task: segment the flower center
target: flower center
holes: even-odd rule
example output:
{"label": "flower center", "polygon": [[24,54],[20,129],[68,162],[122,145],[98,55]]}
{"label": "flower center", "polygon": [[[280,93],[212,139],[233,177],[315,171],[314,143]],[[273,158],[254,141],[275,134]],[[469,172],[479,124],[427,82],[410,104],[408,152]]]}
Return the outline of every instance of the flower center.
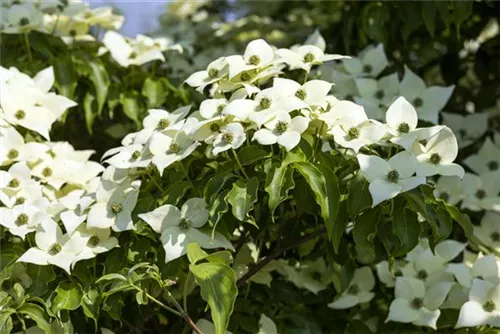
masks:
{"label": "flower center", "polygon": [[430,163],[434,164],[436,165],[440,163],[442,158],[441,157],[438,153],[433,153],[430,157],[429,159]]}
{"label": "flower center", "polygon": [[312,53],[308,53],[304,55],[304,62],[312,63],[315,59],[314,55]]}
{"label": "flower center", "polygon": [[493,232],[490,236],[490,237],[493,242],[497,242],[500,241],[500,233],[498,232]]}
{"label": "flower center", "polygon": [[354,284],[350,286],[347,292],[347,293],[351,295],[355,295],[359,293],[360,290],[358,285]]}
{"label": "flower center", "polygon": [[210,130],[213,132],[219,132],[220,130],[220,125],[217,123],[212,123],[210,126]]}
{"label": "flower center", "polygon": [[490,161],[487,165],[489,169],[489,170],[493,171],[498,170],[499,166],[499,163],[496,161]]}
{"label": "flower center", "polygon": [[276,124],[275,130],[277,133],[282,134],[287,131],[288,127],[288,124],[286,122],[280,121]]}
{"label": "flower center", "polygon": [[418,97],[414,99],[413,103],[415,107],[420,107],[422,106],[424,101],[423,102],[422,98]]}
{"label": "flower center", "polygon": [[29,24],[30,22],[31,21],[27,18],[24,17],[19,20],[19,24],[22,26],[25,26]]}
{"label": "flower center", "polygon": [[45,177],[49,177],[51,176],[53,172],[51,168],[47,167],[45,167],[42,171],[42,175]]}
{"label": "flower center", "polygon": [[139,150],[135,150],[132,154],[132,159],[136,160],[141,156],[141,152]]}
{"label": "flower center", "polygon": [[113,203],[110,208],[111,208],[111,211],[116,215],[122,211],[122,205],[118,203]]}
{"label": "flower center", "polygon": [[417,274],[417,278],[423,280],[424,280],[428,277],[428,273],[424,270],[420,270]]}
{"label": "flower center", "polygon": [[48,253],[50,255],[55,255],[61,252],[62,248],[62,247],[59,243],[55,243],[49,248]]}
{"label": "flower center", "polygon": [[265,97],[260,100],[259,105],[262,109],[266,109],[270,107],[271,105],[271,100],[269,98]]}
{"label": "flower center", "polygon": [[360,134],[360,130],[356,127],[353,127],[348,130],[347,135],[349,139],[350,140],[359,138]]}
{"label": "flower center", "polygon": [[493,312],[496,308],[495,302],[491,300],[488,300],[483,306],[484,311],[489,312]]}
{"label": "flower center", "polygon": [[240,77],[242,81],[248,81],[252,78],[251,74],[247,72],[243,72]]}
{"label": "flower center", "polygon": [[19,156],[19,152],[17,150],[13,149],[9,150],[9,151],[7,155],[8,159],[12,160],[17,158]]}
{"label": "flower center", "polygon": [[15,204],[16,205],[20,205],[25,203],[25,198],[21,197],[20,197],[16,199]]}
{"label": "flower center", "polygon": [[136,52],[132,52],[129,56],[130,59],[135,59],[137,57],[137,53]]}
{"label": "flower center", "polygon": [[257,66],[260,62],[261,61],[260,57],[256,55],[252,55],[249,59],[249,63],[252,65],[253,65]]}
{"label": "flower center", "polygon": [[387,179],[388,181],[393,183],[397,183],[399,179],[399,175],[398,171],[394,170],[391,170],[387,175]]}
{"label": "flower center", "polygon": [[217,106],[217,112],[218,114],[222,113],[222,112],[227,105],[225,104],[221,104]]}
{"label": "flower center", "polygon": [[295,94],[295,96],[301,100],[305,100],[305,99],[307,96],[307,92],[305,90],[301,89],[299,89]]}
{"label": "flower center", "polygon": [[367,64],[366,63],[363,67],[363,72],[368,73],[372,72],[373,69],[371,65]]}
{"label": "flower center", "polygon": [[218,76],[219,72],[218,70],[214,68],[210,68],[208,71],[208,73],[209,77],[214,78],[216,78]]}
{"label": "flower center", "polygon": [[232,143],[234,139],[234,137],[232,133],[228,132],[227,132],[223,134],[222,135],[222,141],[228,144]]}
{"label": "flower center", "polygon": [[401,271],[402,270],[396,270],[394,273],[394,277],[401,277],[403,275]]}
{"label": "flower center", "polygon": [[423,307],[423,299],[419,298],[416,298],[412,300],[411,304],[412,308],[416,309],[417,310]]}
{"label": "flower center", "polygon": [[95,236],[93,236],[88,240],[87,245],[90,247],[94,247],[100,242],[100,238],[99,237],[94,235]]}
{"label": "flower center", "polygon": [[169,152],[174,153],[178,153],[180,150],[180,146],[179,144],[174,142],[175,143],[171,143],[168,149]]}
{"label": "flower center", "polygon": [[482,199],[486,196],[486,192],[484,190],[480,189],[476,192],[476,195],[475,193],[476,198],[481,199]]}
{"label": "flower center", "polygon": [[191,227],[191,223],[188,219],[184,218],[180,221],[179,226],[180,228],[186,231],[187,230]]}
{"label": "flower center", "polygon": [[16,188],[19,187],[20,183],[18,179],[14,178],[8,183],[8,187],[12,188]]}
{"label": "flower center", "polygon": [[162,118],[158,123],[158,128],[163,128],[163,129],[167,128],[170,124],[170,121],[166,118]]}
{"label": "flower center", "polygon": [[75,37],[77,34],[76,30],[72,29],[69,31],[69,36],[71,37]]}
{"label": "flower center", "polygon": [[398,127],[398,131],[402,133],[408,133],[410,129],[409,124],[405,122],[401,122],[403,123],[400,123]]}
{"label": "flower center", "polygon": [[22,110],[18,110],[14,115],[15,118],[19,120],[20,120],[24,119],[26,115],[24,111]]}
{"label": "flower center", "polygon": [[55,152],[51,149],[48,151],[47,150],[47,154],[53,158],[57,157],[56,156]]}
{"label": "flower center", "polygon": [[379,100],[384,98],[385,94],[383,90],[378,90],[375,94],[375,98],[379,99]]}
{"label": "flower center", "polygon": [[29,220],[29,216],[27,214],[23,213],[21,213],[16,219],[15,224],[18,226],[22,226],[27,224]]}

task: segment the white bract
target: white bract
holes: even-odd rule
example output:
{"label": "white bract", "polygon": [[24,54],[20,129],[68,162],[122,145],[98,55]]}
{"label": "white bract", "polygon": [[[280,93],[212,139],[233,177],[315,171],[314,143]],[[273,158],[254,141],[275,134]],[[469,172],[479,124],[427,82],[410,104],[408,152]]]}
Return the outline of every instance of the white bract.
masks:
{"label": "white bract", "polygon": [[301,138],[301,134],[308,128],[309,120],[305,117],[301,116],[297,116],[292,119],[290,115],[285,112],[281,112],[272,120],[264,124],[264,128],[260,129],[256,131],[252,140],[255,140],[262,145],[271,145],[277,143],[288,151],[297,146]]}
{"label": "white bract", "polygon": [[385,110],[395,99],[399,90],[399,81],[396,73],[378,79],[377,80],[369,78],[357,78],[355,81],[360,97],[355,97],[356,102],[364,107],[365,111],[369,118],[380,120],[384,118]]}
{"label": "white bract", "polygon": [[436,329],[436,323],[441,313],[439,308],[446,298],[453,285],[453,282],[444,282],[438,283],[427,290],[421,280],[415,278],[405,277],[400,277],[396,280],[395,291],[395,300],[391,303],[388,316],[385,322],[392,321],[407,323],[412,323],[418,326],[427,326]]}
{"label": "white bract", "polygon": [[455,328],[468,327],[475,327],[483,325],[490,325],[496,327],[500,327],[500,283],[494,284],[490,282],[478,279],[474,279],[469,294],[469,301],[467,302],[461,307],[459,317]]}
{"label": "white bract", "polygon": [[402,152],[397,154],[387,161],[377,156],[358,154],[357,158],[360,166],[360,171],[370,184],[369,189],[373,201],[372,208],[385,200],[390,199],[396,196],[400,193],[410,190],[426,182],[425,177],[418,176],[414,176],[417,165],[416,159],[406,152]]}
{"label": "white bract", "polygon": [[338,298],[327,306],[334,309],[343,309],[352,307],[358,304],[365,303],[369,302],[375,295],[371,290],[375,287],[375,279],[372,270],[368,267],[362,267],[355,270],[353,278],[349,284],[347,288]]}
{"label": "white bract", "polygon": [[345,70],[350,74],[356,77],[369,76],[373,77],[377,77],[389,64],[382,44],[380,44],[375,47],[371,46],[362,51],[357,58],[346,59],[342,61],[343,66]]}
{"label": "white bract", "polygon": [[300,68],[309,73],[313,65],[320,65],[327,61],[343,59],[349,59],[350,57],[346,56],[329,54],[325,54],[324,51],[320,47],[312,45],[304,45],[289,49],[280,49],[276,51],[276,54],[281,57],[284,62],[288,65],[291,70]]}
{"label": "white bract", "polygon": [[463,179],[464,195],[461,207],[464,208],[475,211],[486,210],[492,210],[500,212],[500,177],[499,172],[487,172],[489,173],[484,173],[478,176],[470,173],[466,173]]}
{"label": "white bract", "polygon": [[208,222],[209,214],[204,199],[200,198],[191,198],[184,203],[180,209],[172,205],[164,205],[150,212],[139,215],[154,231],[161,234],[160,238],[166,253],[165,263],[167,263],[180,257],[186,254],[188,244],[192,242],[197,243],[203,248],[208,249],[219,248],[234,249],[231,244],[221,233],[214,231],[214,232],[198,230]]}
{"label": "white bract", "polygon": [[446,104],[454,90],[454,85],[447,87],[437,87],[439,86],[426,87],[424,81],[414,73],[405,65],[405,73],[403,79],[400,84],[400,92],[416,109],[418,114],[418,118],[436,124],[438,123],[438,113]]}
{"label": "white bract", "polygon": [[433,192],[434,196],[443,200],[451,205],[455,205],[463,199],[464,195],[464,186],[462,180],[457,176],[441,176],[437,181],[435,188]]}

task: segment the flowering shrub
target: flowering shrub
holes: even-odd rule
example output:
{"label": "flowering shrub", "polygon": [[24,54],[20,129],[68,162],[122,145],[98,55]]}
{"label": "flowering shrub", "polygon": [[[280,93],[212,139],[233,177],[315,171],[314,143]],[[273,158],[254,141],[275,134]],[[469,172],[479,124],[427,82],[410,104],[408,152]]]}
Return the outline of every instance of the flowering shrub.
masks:
{"label": "flowering shrub", "polygon": [[[401,81],[397,72],[388,73],[389,61],[382,44],[366,48],[356,57],[327,53],[324,37],[316,30],[303,44],[280,49],[259,38],[249,42],[242,53],[213,57],[204,68],[184,76],[184,87],[176,88],[163,75],[175,65],[161,65],[170,56],[181,57],[185,46],[169,38],[125,37],[115,32],[124,19],[107,8],[90,9],[81,3],[51,5],[18,2],[4,5],[7,19],[2,21],[2,31],[9,43],[22,40],[28,58],[2,60],[0,105],[1,111],[0,252],[0,332],[97,332],[247,333],[335,332],[379,332],[472,327],[475,331],[500,326],[500,267],[495,255],[500,246],[499,140],[486,137],[480,151],[466,158],[458,152],[488,131],[481,125],[464,134],[457,115],[442,113],[445,125],[438,124],[440,112],[451,96],[455,86],[429,86],[406,66]],[[105,135],[94,131],[98,120],[108,125],[98,129],[122,140],[118,147],[96,146],[95,150],[77,150],[68,142],[58,140],[75,124],[67,120],[76,113],[74,120],[86,125],[89,143]],[[469,211],[489,210],[476,225],[454,205]],[[107,29],[100,41],[89,33],[90,26]]]}

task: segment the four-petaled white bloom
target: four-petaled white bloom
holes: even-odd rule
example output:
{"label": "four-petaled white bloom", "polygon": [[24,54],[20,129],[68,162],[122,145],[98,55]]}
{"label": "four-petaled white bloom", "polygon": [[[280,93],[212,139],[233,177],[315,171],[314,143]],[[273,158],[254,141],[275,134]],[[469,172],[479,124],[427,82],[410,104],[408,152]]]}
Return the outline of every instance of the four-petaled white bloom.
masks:
{"label": "four-petaled white bloom", "polygon": [[245,142],[246,136],[243,126],[239,123],[230,123],[220,129],[220,133],[215,137],[213,143],[213,147],[214,147],[212,151],[215,156],[220,153],[232,149],[237,149]]}
{"label": "four-petaled white bloom", "polygon": [[500,198],[499,194],[500,190],[500,181],[499,172],[487,172],[489,173],[484,173],[478,176],[470,173],[465,173],[463,180],[464,194],[461,206],[462,208],[466,208],[473,211],[488,210],[500,211]]}
{"label": "four-petaled white bloom", "polygon": [[385,109],[395,100],[399,89],[399,81],[396,73],[394,73],[378,80],[366,78],[357,78],[355,81],[360,97],[355,97],[355,101],[364,107],[369,118],[380,120],[384,118]]}
{"label": "four-petaled white bloom", "polygon": [[383,201],[394,197],[401,193],[412,189],[426,182],[425,177],[418,176],[414,176],[417,165],[416,159],[406,152],[402,152],[397,154],[387,161],[377,156],[360,154],[357,156],[361,172],[370,184],[369,189],[373,201],[372,208]]}
{"label": "four-petaled white bloom", "polygon": [[466,165],[476,173],[480,174],[488,172],[494,172],[500,170],[500,148],[495,145],[490,138],[486,138],[482,145],[477,154],[471,155],[464,160],[465,165]]}
{"label": "four-petaled white bloom", "polygon": [[354,76],[359,77],[367,76],[376,77],[387,67],[389,63],[385,54],[384,48],[382,44],[380,44],[375,47],[374,46],[370,46],[365,49],[359,54],[357,58],[345,59],[342,62],[343,66],[346,71]]}
{"label": "four-petaled white bloom", "polygon": [[297,116],[292,119],[289,113],[283,112],[277,115],[274,119],[264,124],[264,128],[257,130],[254,135],[253,139],[260,143],[262,145],[271,145],[277,143],[287,149],[288,151],[295,147],[300,141],[302,133],[307,129],[309,122],[308,118],[301,116]]}
{"label": "four-petaled white bloom", "polygon": [[483,217],[479,226],[474,226],[474,233],[483,244],[495,250],[496,252],[500,252],[500,212],[488,211]]}
{"label": "four-petaled white bloom", "polygon": [[468,327],[475,327],[483,325],[490,325],[494,327],[500,327],[500,283],[494,284],[490,282],[478,279],[474,279],[469,294],[469,300],[461,307],[459,317],[455,328]]}
{"label": "four-petaled white bloom", "polygon": [[325,54],[323,50],[317,46],[311,45],[304,45],[288,49],[280,49],[276,51],[276,54],[281,57],[286,64],[293,70],[299,68],[309,72],[313,65],[320,65],[327,61],[343,59],[349,59],[350,57],[346,56],[330,54]]}
{"label": "four-petaled white bloom", "polygon": [[149,224],[154,231],[161,234],[160,238],[164,247],[166,255],[166,263],[178,258],[186,254],[188,244],[192,242],[198,243],[200,247],[208,249],[219,248],[233,249],[232,245],[221,233],[215,232],[198,230],[208,222],[209,214],[204,199],[200,198],[191,198],[184,203],[180,210],[176,207],[172,205],[164,205],[150,212],[138,216]]}
{"label": "four-petaled white bloom", "polygon": [[358,304],[369,302],[375,295],[371,290],[375,287],[375,279],[372,270],[368,267],[362,267],[355,270],[353,278],[349,284],[347,288],[338,298],[327,306],[334,309],[343,309],[352,307]]}

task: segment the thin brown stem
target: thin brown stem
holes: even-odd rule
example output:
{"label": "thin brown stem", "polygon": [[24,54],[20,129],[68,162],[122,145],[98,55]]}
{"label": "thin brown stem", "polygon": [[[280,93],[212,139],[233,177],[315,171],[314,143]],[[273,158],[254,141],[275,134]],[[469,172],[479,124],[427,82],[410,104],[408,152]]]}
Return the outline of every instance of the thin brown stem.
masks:
{"label": "thin brown stem", "polygon": [[237,281],[238,288],[244,286],[250,278],[258,272],[271,261],[279,256],[284,252],[291,249],[295,248],[306,242],[311,240],[325,233],[327,227],[323,226],[310,233],[305,235],[298,241],[287,246],[282,247],[278,244],[271,252],[268,256],[258,263]]}

